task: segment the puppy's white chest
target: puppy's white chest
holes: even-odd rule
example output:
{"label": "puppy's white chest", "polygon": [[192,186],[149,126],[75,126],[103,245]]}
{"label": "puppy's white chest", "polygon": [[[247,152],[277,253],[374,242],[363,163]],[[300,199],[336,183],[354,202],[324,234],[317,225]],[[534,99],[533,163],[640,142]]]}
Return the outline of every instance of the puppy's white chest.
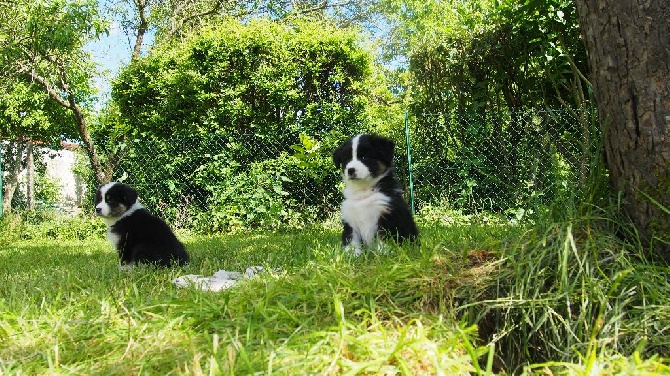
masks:
{"label": "puppy's white chest", "polygon": [[113,232],[112,232],[110,227],[108,227],[107,236],[108,241],[114,246],[112,247],[118,248],[119,243],[121,239],[121,236]]}
{"label": "puppy's white chest", "polygon": [[379,219],[383,214],[388,213],[390,206],[390,198],[379,192],[369,191],[367,192],[360,192],[351,195],[344,200],[342,204],[342,218],[353,230],[355,235],[359,235],[361,241],[365,244],[369,244],[376,239]]}

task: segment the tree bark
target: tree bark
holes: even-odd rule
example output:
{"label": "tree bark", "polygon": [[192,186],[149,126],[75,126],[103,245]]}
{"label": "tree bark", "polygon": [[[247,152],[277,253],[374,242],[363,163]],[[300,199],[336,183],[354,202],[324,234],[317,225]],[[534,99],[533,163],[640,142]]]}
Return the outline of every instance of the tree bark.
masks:
{"label": "tree bark", "polygon": [[670,52],[670,2],[666,0],[575,0],[591,73],[589,80],[593,86],[601,124],[604,130],[604,142],[606,161],[610,171],[611,184],[616,191],[623,193],[624,202],[623,209],[632,219],[644,244],[656,255],[670,262]]}
{"label": "tree bark", "polygon": [[26,149],[26,157],[27,161],[26,165],[27,173],[27,186],[26,193],[27,205],[27,209],[33,211],[35,210],[35,182],[34,175],[35,171],[34,158],[34,145],[32,141],[28,139]]}
{"label": "tree bark", "polygon": [[90,134],[84,114],[80,106],[75,102],[73,94],[68,92],[69,107],[73,114],[75,122],[78,128],[81,139],[86,149],[87,154],[89,158],[96,182],[99,185],[109,182],[111,179],[111,172],[107,174],[98,154],[93,140]]}
{"label": "tree bark", "polygon": [[144,0],[134,0],[135,7],[137,11],[138,22],[136,29],[136,37],[134,46],[133,51],[131,57],[131,61],[137,60],[140,56],[145,34],[148,30],[149,26],[147,15],[149,5],[148,1]]}
{"label": "tree bark", "polygon": [[11,203],[19,183],[18,179],[21,172],[25,167],[24,153],[26,148],[24,142],[20,140],[7,142],[3,155],[3,164],[5,168],[6,175],[3,181],[2,189],[3,191],[3,199],[2,201],[3,213],[10,213],[12,209]]}
{"label": "tree bark", "polygon": [[76,102],[75,97],[66,79],[67,73],[58,66],[58,73],[61,77],[60,84],[56,87],[51,85],[47,79],[37,74],[28,67],[22,66],[21,70],[25,72],[27,78],[38,84],[47,92],[50,97],[60,105],[72,112],[74,121],[89,158],[94,177],[98,185],[109,182],[112,177],[106,175],[104,167],[96,150],[95,145],[88,129],[84,113],[78,103]]}

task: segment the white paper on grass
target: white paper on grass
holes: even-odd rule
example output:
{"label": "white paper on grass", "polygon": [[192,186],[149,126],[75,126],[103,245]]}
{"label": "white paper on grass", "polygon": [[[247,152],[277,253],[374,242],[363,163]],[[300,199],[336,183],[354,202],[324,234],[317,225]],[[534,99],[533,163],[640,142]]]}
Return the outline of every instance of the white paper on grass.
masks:
{"label": "white paper on grass", "polygon": [[180,276],[173,280],[174,284],[179,287],[188,287],[206,291],[211,291],[215,292],[227,289],[233,286],[239,281],[243,279],[250,278],[260,273],[265,272],[264,268],[260,266],[253,266],[246,268],[245,273],[223,270],[223,269],[216,272],[210,277],[192,274]]}

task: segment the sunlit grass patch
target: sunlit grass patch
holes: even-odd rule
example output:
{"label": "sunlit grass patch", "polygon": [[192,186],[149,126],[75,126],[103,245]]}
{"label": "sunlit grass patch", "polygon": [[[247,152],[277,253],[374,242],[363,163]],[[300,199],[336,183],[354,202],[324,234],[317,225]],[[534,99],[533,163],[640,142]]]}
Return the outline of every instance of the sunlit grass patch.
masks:
{"label": "sunlit grass patch", "polygon": [[[476,341],[472,327],[458,322],[435,301],[443,294],[443,284],[434,282],[450,277],[436,275],[446,270],[436,260],[466,257],[448,250],[461,248],[457,238],[426,237],[426,248],[392,247],[384,254],[370,254],[357,258],[343,253],[339,244],[339,230],[330,228],[316,228],[297,232],[253,232],[211,237],[180,234],[192,256],[192,263],[182,269],[159,269],[138,266],[129,272],[119,271],[115,252],[104,239],[95,238],[84,241],[18,240],[0,248],[2,276],[2,337],[6,339],[0,346],[0,369],[4,372],[98,374],[173,373],[216,372],[238,374],[275,372],[279,374],[310,373],[310,369],[327,371],[334,360],[340,370],[396,370],[407,373],[422,370],[450,369],[452,362],[459,365],[458,371],[471,369],[477,358],[463,346]],[[264,265],[270,272],[242,282],[232,289],[218,293],[178,288],[170,281],[180,274],[210,275],[218,269],[242,271],[252,265]],[[319,352],[312,364],[301,369],[291,360],[304,345],[306,350]],[[347,340],[350,357],[337,355],[336,336]],[[339,311],[347,312],[345,322],[340,319]]]}
{"label": "sunlit grass patch", "polygon": [[337,322],[331,329],[293,336],[271,353],[271,370],[284,374],[369,374],[446,375],[471,374],[477,370],[477,357],[482,351],[474,357],[466,351],[465,346],[474,336],[476,332],[475,328],[464,329],[452,322],[448,325],[444,320],[419,317],[410,319],[406,317],[383,321],[377,319],[377,312],[373,311],[358,312],[357,316],[365,316],[364,320],[348,321],[341,302],[336,299],[333,304],[336,308]]}
{"label": "sunlit grass patch", "polygon": [[[661,353],[667,355],[669,317],[665,313],[670,303],[669,269],[646,261],[644,250],[617,237],[605,226],[618,226],[597,217],[583,217],[564,222],[547,222],[540,226],[536,226],[504,248],[504,259],[496,272],[489,274],[486,282],[479,291],[482,295],[457,309],[478,323],[482,340],[496,344],[496,368],[516,372],[532,364],[544,364],[551,361],[562,362],[561,370],[578,370],[587,363],[585,355],[597,351],[603,354],[630,354],[636,351],[650,355]],[[606,375],[620,361],[615,359],[609,366],[607,357],[603,356],[600,361]]]}
{"label": "sunlit grass patch", "polygon": [[[257,231],[211,236],[179,232],[193,258],[185,268],[165,269],[138,267],[129,272],[118,271],[118,256],[101,236],[85,240],[13,240],[0,245],[0,372],[32,374],[255,374],[444,374],[525,373],[582,375],[596,369],[605,374],[665,372],[670,315],[668,269],[647,262],[630,246],[601,228],[588,227],[591,221],[569,221],[530,228],[502,223],[422,224],[421,246],[388,246],[383,252],[354,257],[341,251],[338,227],[332,226],[280,232]],[[264,266],[267,272],[238,283],[234,288],[216,293],[176,287],[171,280],[183,274],[210,275],[220,269],[239,271],[254,265]]]}

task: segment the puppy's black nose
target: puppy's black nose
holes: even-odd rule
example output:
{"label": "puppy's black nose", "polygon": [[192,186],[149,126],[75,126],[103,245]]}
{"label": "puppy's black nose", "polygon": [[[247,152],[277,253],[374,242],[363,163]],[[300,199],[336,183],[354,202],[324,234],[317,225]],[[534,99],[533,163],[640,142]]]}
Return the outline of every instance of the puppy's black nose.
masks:
{"label": "puppy's black nose", "polygon": [[355,168],[348,168],[347,170],[347,174],[348,176],[353,178],[356,177],[356,172]]}
{"label": "puppy's black nose", "polygon": [[96,213],[99,214],[102,212],[102,208],[96,207]]}

